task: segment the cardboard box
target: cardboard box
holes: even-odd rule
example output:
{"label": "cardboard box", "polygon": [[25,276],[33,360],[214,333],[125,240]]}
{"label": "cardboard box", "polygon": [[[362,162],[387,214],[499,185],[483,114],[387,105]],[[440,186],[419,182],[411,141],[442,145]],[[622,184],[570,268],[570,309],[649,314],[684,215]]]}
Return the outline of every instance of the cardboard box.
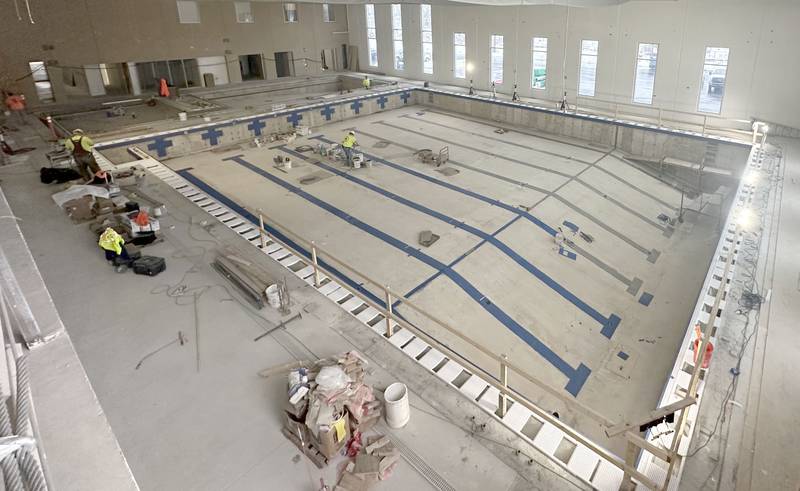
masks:
{"label": "cardboard box", "polygon": [[71,218],[74,221],[79,223],[94,218],[93,205],[93,196],[84,196],[80,198],[70,200],[64,203],[64,209]]}
{"label": "cardboard box", "polygon": [[[321,427],[317,438],[315,438],[315,444],[318,449],[326,458],[331,459],[344,447],[349,439],[350,435],[347,412],[335,424],[328,427]],[[336,428],[338,425],[338,431]]]}

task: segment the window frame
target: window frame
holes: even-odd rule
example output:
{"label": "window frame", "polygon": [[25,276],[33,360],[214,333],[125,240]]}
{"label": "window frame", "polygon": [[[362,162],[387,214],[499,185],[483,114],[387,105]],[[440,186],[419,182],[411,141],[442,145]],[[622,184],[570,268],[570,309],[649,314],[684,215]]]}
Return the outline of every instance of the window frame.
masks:
{"label": "window frame", "polygon": [[[254,16],[252,12],[252,3],[249,1],[234,1],[235,14],[237,23],[242,24],[250,24],[254,23]],[[239,11],[240,6],[245,6],[243,5],[247,5],[247,15],[249,15],[249,20],[241,20],[240,15],[242,12]]]}
{"label": "window frame", "polygon": [[[425,75],[434,75],[434,66],[433,33],[432,10],[432,4],[420,4],[420,32],[421,54],[422,73]],[[426,71],[425,56],[426,45],[429,45],[430,53],[430,71]],[[429,19],[430,30],[425,30],[425,18],[424,13],[425,9],[422,7],[426,7],[430,17]],[[425,41],[425,33],[429,33],[430,41]]]}
{"label": "window frame", "polygon": [[[377,42],[377,34],[374,4],[369,3],[364,4],[365,12],[365,20],[367,39],[367,46],[368,66],[373,67],[379,67],[379,52]],[[374,48],[375,58],[375,62],[373,65],[371,56],[373,49]],[[370,10],[372,14],[372,22],[370,22]]]}
{"label": "window frame", "polygon": [[[730,63],[730,55],[731,49],[717,46],[706,46],[704,50],[703,64],[700,76],[700,90],[698,91],[698,95],[696,108],[698,113],[716,115],[721,115],[727,87],[727,76]],[[700,110],[700,105],[704,90],[706,90],[704,85],[705,71],[707,66],[711,66],[724,67],[725,71],[724,79],[722,87],[722,96],[719,102],[719,110],[716,112],[706,111]],[[708,52],[712,49],[723,49],[727,51],[724,65],[711,64],[707,63],[708,57]]]}
{"label": "window frame", "polygon": [[[198,2],[195,0],[176,0],[176,7],[178,15],[178,20],[179,24],[201,24],[201,19]],[[186,14],[190,14],[189,12],[185,11],[181,8],[182,4],[185,7],[193,6],[190,8],[194,11],[191,14],[196,15],[195,20],[189,19],[184,19],[182,13]]]}
{"label": "window frame", "polygon": [[[498,34],[490,34],[490,57],[489,61],[490,77],[490,82],[495,84],[497,86],[504,84],[504,35]],[[500,63],[501,66],[500,71],[500,81],[494,80],[494,58],[497,51],[499,51]],[[496,48],[495,44],[498,37],[499,38],[501,46]]]}
{"label": "window frame", "polygon": [[[404,71],[405,65],[405,58],[402,21],[402,4],[396,4],[394,3],[390,5],[392,40],[393,64],[394,71]],[[395,12],[397,9],[397,16],[399,19],[399,27],[395,23]],[[400,54],[398,57],[398,50]]]}
{"label": "window frame", "polygon": [[[467,79],[467,52],[466,48],[467,44],[467,36],[466,32],[453,32],[452,44],[453,48],[453,74],[454,78],[461,79]],[[459,76],[457,73],[457,65],[458,61],[456,58],[456,47],[462,47],[464,52],[463,69],[463,75]],[[459,34],[463,36],[463,44],[456,44],[456,36]]]}
{"label": "window frame", "polygon": [[[299,23],[299,17],[298,4],[294,2],[282,3],[284,22],[286,24]],[[294,19],[289,19],[289,12],[294,12]],[[290,5],[294,7],[292,10],[287,7]]]}
{"label": "window frame", "polygon": [[[579,46],[578,84],[577,93],[578,97],[596,97],[597,79],[597,68],[599,64],[599,40],[586,39],[582,39]],[[591,94],[580,93],[582,89],[581,85],[582,79],[581,73],[583,69],[583,60],[584,56],[595,58],[593,80]],[[584,53],[584,43],[591,42],[596,43],[597,46],[595,54],[588,53]]]}
{"label": "window frame", "polygon": [[323,14],[323,22],[328,23],[332,23],[336,22],[333,4],[324,3],[322,4]]}
{"label": "window frame", "polygon": [[[538,90],[547,90],[547,68],[549,49],[549,37],[533,36],[531,43],[531,89]],[[545,71],[543,86],[539,87],[536,86],[535,61],[537,53],[544,53]],[[541,40],[544,39],[545,48],[543,49],[536,47],[536,40]]]}
{"label": "window frame", "polygon": [[[652,106],[654,102],[655,94],[655,85],[658,67],[658,52],[660,49],[660,43],[643,43],[639,42],[637,46],[636,56],[634,66],[634,79],[632,99],[632,103],[641,105]],[[644,60],[655,61],[655,64],[653,76],[653,85],[650,96],[650,102],[645,102],[637,101],[636,98],[638,75],[638,68],[639,62]],[[655,46],[655,58],[642,58],[640,54],[642,45]]]}

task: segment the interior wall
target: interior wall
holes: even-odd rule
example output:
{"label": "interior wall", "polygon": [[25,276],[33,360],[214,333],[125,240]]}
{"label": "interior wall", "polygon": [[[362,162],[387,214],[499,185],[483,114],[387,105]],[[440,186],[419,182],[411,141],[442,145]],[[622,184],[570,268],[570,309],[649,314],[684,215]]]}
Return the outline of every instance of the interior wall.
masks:
{"label": "interior wall", "polygon": [[[362,70],[468,87],[470,74],[464,79],[453,78],[453,32],[466,32],[467,61],[475,66],[472,75],[476,88],[488,89],[490,84],[489,65],[489,41],[492,34],[504,35],[504,84],[498,87],[498,92],[510,94],[516,77],[521,96],[558,101],[565,90],[571,103],[575,101],[578,82],[580,40],[587,39],[600,41],[595,100],[632,104],[636,52],[639,43],[659,43],[659,53],[655,84],[654,107],[695,113],[702,81],[703,58],[706,46],[731,48],[721,116],[732,119],[748,119],[752,117],[800,128],[800,97],[792,82],[800,77],[800,58],[796,54],[796,47],[800,42],[800,2],[793,0],[678,0],[658,2],[630,2],[617,6],[586,8],[555,6],[512,6],[508,7],[433,5],[434,75],[422,74],[419,5],[402,4],[405,70],[394,70],[391,35],[390,4],[375,5],[379,67],[368,67],[364,5],[349,5],[350,43],[359,46],[359,62]],[[531,89],[531,41],[534,36],[548,38],[547,89]],[[582,98],[581,103],[591,103],[591,98]]]}
{"label": "interior wall", "polygon": [[[25,93],[30,103],[35,105],[37,98],[31,78],[16,80],[29,72],[27,62],[33,60],[45,60],[51,73],[56,100],[63,103],[66,94],[58,66],[75,67],[105,63],[138,62],[226,56],[228,62],[238,63],[238,54],[262,53],[270,59],[275,51],[292,51],[296,60],[295,71],[297,76],[321,74],[320,53],[323,48],[333,48],[347,42],[347,18],[345,5],[332,5],[336,22],[322,22],[322,4],[298,4],[299,23],[284,23],[282,3],[251,2],[254,23],[242,24],[236,22],[234,2],[205,0],[198,1],[201,24],[179,24],[175,0],[87,0],[83,2],[65,2],[61,0],[39,0],[30,3],[35,24],[31,24],[22,8],[23,20],[16,19],[14,0],[0,0],[0,12],[4,13],[0,29],[0,85]],[[267,78],[276,78],[274,61],[264,61]],[[238,65],[232,64],[229,78],[232,83],[238,79]],[[313,60],[306,63],[301,58]]]}

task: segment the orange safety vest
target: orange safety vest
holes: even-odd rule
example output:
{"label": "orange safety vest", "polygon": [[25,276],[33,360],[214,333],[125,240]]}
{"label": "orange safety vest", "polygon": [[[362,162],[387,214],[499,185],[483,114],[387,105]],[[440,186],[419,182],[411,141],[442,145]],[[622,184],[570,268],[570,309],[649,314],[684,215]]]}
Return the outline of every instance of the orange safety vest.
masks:
{"label": "orange safety vest", "polygon": [[162,78],[160,80],[160,84],[159,95],[162,97],[168,97],[170,96],[170,92],[167,83],[166,79]]}
{"label": "orange safety vest", "polygon": [[25,102],[24,98],[18,95],[11,95],[6,98],[5,103],[9,110],[16,111],[21,111],[25,109]]}

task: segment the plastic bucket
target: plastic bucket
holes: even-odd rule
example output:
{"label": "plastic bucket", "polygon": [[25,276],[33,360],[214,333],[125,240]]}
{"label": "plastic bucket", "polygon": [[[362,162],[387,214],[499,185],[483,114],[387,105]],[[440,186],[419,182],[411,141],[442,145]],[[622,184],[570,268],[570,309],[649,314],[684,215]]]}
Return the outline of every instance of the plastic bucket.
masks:
{"label": "plastic bucket", "polygon": [[406,385],[402,383],[397,382],[388,386],[384,393],[386,412],[385,416],[387,424],[390,428],[397,429],[404,427],[408,423],[410,416],[410,410],[408,396],[408,391]]}
{"label": "plastic bucket", "polygon": [[269,305],[274,308],[280,308],[280,296],[278,290],[278,286],[274,284],[268,286],[265,291]]}

